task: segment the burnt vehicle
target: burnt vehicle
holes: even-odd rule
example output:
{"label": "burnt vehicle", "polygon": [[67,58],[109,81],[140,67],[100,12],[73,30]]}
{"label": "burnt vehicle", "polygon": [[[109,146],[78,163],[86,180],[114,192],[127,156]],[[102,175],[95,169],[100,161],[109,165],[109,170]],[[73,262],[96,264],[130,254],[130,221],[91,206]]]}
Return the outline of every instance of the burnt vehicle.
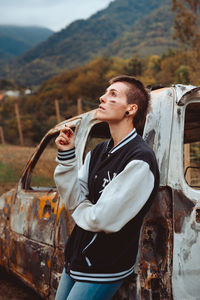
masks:
{"label": "burnt vehicle", "polygon": [[[135,274],[119,290],[113,299],[178,299],[195,300],[200,299],[200,257],[199,253],[200,245],[200,87],[178,85],[157,90],[151,92],[152,106],[145,123],[143,137],[155,152],[158,162],[161,176],[159,193],[153,205],[144,220],[141,233]],[[0,197],[0,265],[14,273],[46,299],[54,299],[55,293],[63,266],[63,254],[64,244],[73,227],[73,222],[67,210],[64,206],[53,183],[34,185],[34,175],[37,169],[49,168],[49,173],[53,175],[56,163],[50,166],[50,162],[44,166],[40,166],[40,157],[53,151],[56,159],[57,151],[54,145],[54,141],[60,130],[66,124],[73,128],[76,138],[76,148],[79,168],[81,166],[87,152],[98,143],[103,140],[109,138],[109,130],[106,124],[95,119],[95,110],[89,112],[67,120],[57,125],[46,134],[28,162],[16,187]]]}

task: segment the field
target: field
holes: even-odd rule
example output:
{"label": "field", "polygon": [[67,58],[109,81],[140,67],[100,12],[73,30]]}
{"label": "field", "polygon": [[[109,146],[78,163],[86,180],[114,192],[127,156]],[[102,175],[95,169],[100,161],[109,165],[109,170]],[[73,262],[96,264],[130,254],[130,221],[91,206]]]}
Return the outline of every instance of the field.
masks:
{"label": "field", "polygon": [[[35,149],[36,148],[30,147],[23,147],[14,145],[10,145],[6,144],[7,145],[0,145],[0,195],[14,187],[18,181],[22,173],[24,168]],[[55,161],[56,153],[57,152],[55,148],[52,148],[45,150],[36,166],[34,173],[32,177],[32,185],[53,185],[53,171],[56,165]]]}

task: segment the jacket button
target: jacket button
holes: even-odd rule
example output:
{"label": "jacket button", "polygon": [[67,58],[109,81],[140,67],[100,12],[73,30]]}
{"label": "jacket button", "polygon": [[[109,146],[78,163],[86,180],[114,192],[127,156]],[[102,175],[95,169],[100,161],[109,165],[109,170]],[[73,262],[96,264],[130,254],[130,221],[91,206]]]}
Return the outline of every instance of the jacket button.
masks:
{"label": "jacket button", "polygon": [[96,175],[94,177],[96,180],[98,176]]}
{"label": "jacket button", "polygon": [[110,154],[108,154],[108,157],[110,157]]}

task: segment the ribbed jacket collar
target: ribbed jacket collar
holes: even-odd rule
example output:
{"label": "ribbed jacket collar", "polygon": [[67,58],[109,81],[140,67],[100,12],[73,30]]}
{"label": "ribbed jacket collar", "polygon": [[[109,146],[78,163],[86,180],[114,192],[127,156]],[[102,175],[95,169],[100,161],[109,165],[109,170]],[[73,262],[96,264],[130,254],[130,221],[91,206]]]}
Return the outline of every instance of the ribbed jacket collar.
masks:
{"label": "ribbed jacket collar", "polygon": [[107,144],[107,149],[105,150],[109,151],[107,152],[111,154],[113,153],[125,145],[137,136],[137,133],[135,127],[125,138],[121,140],[121,142],[114,147],[112,148],[113,143],[113,139],[110,139]]}

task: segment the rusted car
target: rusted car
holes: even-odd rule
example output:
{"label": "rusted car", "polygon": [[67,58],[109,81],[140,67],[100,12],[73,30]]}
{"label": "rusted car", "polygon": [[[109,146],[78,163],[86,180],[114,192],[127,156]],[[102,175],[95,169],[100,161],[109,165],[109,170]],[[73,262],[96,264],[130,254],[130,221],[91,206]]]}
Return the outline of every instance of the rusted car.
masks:
{"label": "rusted car", "polygon": [[[135,274],[125,283],[113,299],[176,299],[195,300],[200,299],[200,182],[200,87],[176,85],[171,87],[157,90],[151,92],[152,106],[145,123],[143,137],[154,150],[159,164],[161,181],[158,196],[143,222]],[[48,168],[52,178],[55,166],[54,158],[48,161],[48,153],[51,153],[51,157],[56,157],[56,149],[54,145],[54,141],[60,130],[66,124],[74,128],[76,139],[76,146],[79,168],[83,163],[86,153],[100,141],[109,138],[109,129],[105,123],[97,121],[94,110],[67,120],[57,125],[46,134],[28,162],[16,187],[0,197],[0,265],[14,273],[46,299],[54,299],[55,293],[63,266],[63,251],[65,242],[73,227],[73,223],[67,210],[64,206],[53,183],[39,183],[34,186],[34,174],[39,169]],[[47,158],[45,166],[40,166],[40,158],[45,154]]]}

